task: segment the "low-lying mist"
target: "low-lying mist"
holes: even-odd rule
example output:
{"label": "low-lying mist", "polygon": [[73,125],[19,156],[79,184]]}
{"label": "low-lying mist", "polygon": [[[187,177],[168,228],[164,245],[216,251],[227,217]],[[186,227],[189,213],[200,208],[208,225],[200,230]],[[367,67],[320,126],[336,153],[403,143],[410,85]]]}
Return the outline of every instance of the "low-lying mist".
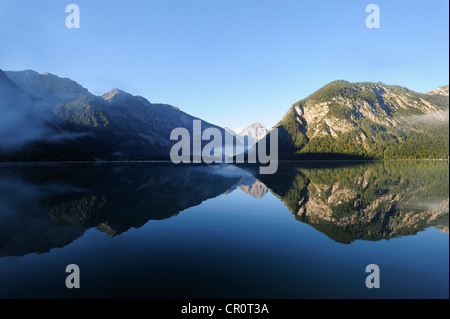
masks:
{"label": "low-lying mist", "polygon": [[68,140],[89,135],[84,133],[73,133],[59,128],[58,124],[58,120],[51,110],[52,109],[51,102],[43,100],[36,99],[30,96],[25,92],[16,87],[0,87],[0,150],[15,150],[30,142],[42,140],[50,142],[55,142]]}

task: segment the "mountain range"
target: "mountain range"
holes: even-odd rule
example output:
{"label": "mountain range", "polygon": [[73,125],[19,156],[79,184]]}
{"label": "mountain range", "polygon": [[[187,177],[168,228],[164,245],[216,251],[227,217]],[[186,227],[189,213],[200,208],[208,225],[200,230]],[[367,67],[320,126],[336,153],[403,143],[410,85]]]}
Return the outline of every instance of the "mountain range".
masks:
{"label": "mountain range", "polygon": [[[4,72],[0,71],[0,111],[2,115],[0,134],[0,161],[68,161],[119,160],[168,160],[171,147],[175,142],[170,140],[170,133],[175,128],[182,127],[188,130],[193,139],[193,121],[198,119],[169,104],[152,103],[140,96],[134,96],[116,88],[101,96],[95,96],[74,81],[47,73],[40,74],[34,71]],[[202,121],[202,131],[208,128],[217,128],[223,135],[228,134],[221,127]]]}
{"label": "mountain range", "polygon": [[[277,125],[279,138],[279,158],[284,159],[322,159],[345,158],[369,159],[420,158],[448,158],[449,152],[449,85],[442,87],[425,94],[418,93],[400,86],[366,82],[355,83],[339,80],[328,84],[306,98],[295,103]],[[270,133],[258,143],[268,142]]]}
{"label": "mountain range", "polygon": [[[0,70],[0,161],[95,161],[126,160],[168,160],[171,148],[175,142],[170,140],[170,132],[177,127],[187,128],[193,138],[193,120],[199,119],[174,106],[158,103],[152,103],[140,96],[135,96],[116,88],[101,96],[96,96],[74,81],[48,73],[40,74],[32,70],[13,72]],[[338,159],[449,158],[449,86],[440,87],[427,93],[418,93],[400,86],[366,82],[355,83],[339,80],[328,84],[304,99],[294,103],[275,127],[278,131],[279,159]],[[248,136],[248,145],[268,143],[271,132],[257,122],[239,133],[202,121],[202,130],[216,127],[223,135],[231,134],[236,136],[237,149],[245,151],[244,140]]]}

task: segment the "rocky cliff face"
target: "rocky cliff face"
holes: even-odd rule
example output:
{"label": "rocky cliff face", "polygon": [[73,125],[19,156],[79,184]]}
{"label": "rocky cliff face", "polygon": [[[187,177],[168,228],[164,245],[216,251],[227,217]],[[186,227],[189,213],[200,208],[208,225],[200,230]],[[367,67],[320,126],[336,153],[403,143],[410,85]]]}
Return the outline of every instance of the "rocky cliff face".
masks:
{"label": "rocky cliff face", "polygon": [[[354,155],[365,157],[387,158],[444,157],[448,156],[448,110],[449,106],[448,91],[448,86],[437,89],[427,94],[421,94],[399,86],[388,85],[381,83],[351,83],[344,81],[336,81],[327,85],[306,98],[294,104],[277,125],[280,131],[281,156],[287,158],[295,158],[307,153],[336,153]],[[424,144],[428,144],[428,149],[424,148]]]}
{"label": "rocky cliff face", "polygon": [[447,85],[433,90],[427,93],[427,94],[432,95],[436,95],[449,96],[449,85]]}

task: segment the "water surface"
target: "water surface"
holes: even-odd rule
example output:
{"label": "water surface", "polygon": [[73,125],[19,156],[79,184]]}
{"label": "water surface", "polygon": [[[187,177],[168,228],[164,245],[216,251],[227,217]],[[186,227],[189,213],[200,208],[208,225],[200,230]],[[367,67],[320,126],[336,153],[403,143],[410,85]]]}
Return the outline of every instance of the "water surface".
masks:
{"label": "water surface", "polygon": [[[449,189],[449,167],[446,161],[387,161],[383,162],[299,163],[283,163],[275,175],[257,175],[252,167],[218,166],[178,166],[170,164],[38,165],[0,166],[0,298],[7,298],[260,298],[449,298],[449,240],[448,233]],[[81,288],[68,290],[65,285],[67,264],[78,264],[81,272]],[[368,290],[365,285],[367,264],[378,264],[381,272],[381,288]]]}

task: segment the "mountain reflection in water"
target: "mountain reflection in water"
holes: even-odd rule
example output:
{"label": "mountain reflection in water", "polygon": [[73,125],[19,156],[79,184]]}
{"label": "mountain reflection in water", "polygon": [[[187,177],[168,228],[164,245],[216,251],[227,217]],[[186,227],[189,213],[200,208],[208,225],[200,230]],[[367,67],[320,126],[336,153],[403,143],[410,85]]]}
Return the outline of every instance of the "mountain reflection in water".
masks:
{"label": "mountain reflection in water", "polygon": [[112,237],[117,236],[133,228],[139,228],[151,220],[174,218],[179,212],[200,204],[206,200],[235,191],[242,191],[259,200],[269,192],[281,200],[297,221],[308,224],[337,242],[347,244],[359,239],[372,241],[416,234],[432,225],[448,235],[449,197],[448,185],[449,181],[448,164],[441,161],[399,162],[352,162],[337,164],[280,163],[279,171],[273,175],[254,175],[252,167],[218,166],[179,166],[168,164],[129,164],[38,166],[0,166],[0,256],[21,256],[31,253],[43,253],[55,248],[64,247],[83,235],[86,230],[94,227]]}

